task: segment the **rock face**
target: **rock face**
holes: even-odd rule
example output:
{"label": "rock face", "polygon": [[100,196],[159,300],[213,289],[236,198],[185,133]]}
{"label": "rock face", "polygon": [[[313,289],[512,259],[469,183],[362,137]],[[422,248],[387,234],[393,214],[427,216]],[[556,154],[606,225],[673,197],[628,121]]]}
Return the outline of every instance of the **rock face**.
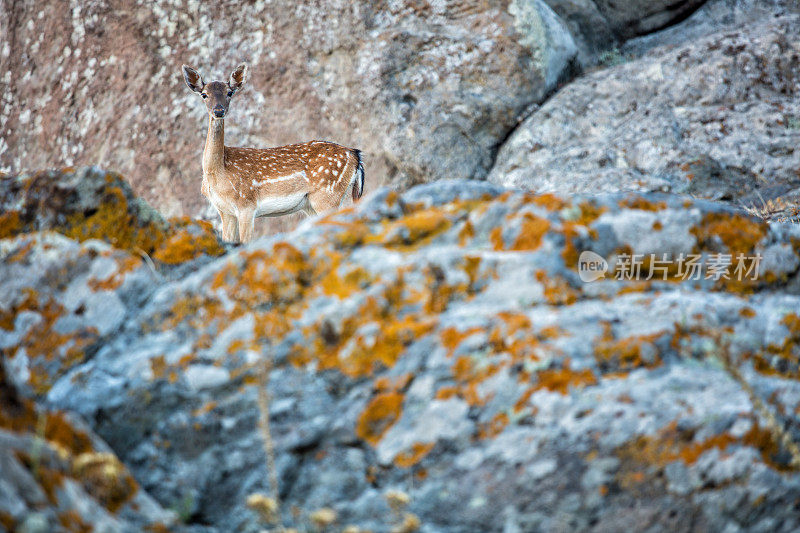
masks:
{"label": "rock face", "polygon": [[[502,147],[488,181],[540,191],[569,192],[651,190],[683,192],[706,198],[751,201],[763,196],[769,198],[790,192],[800,186],[800,104],[800,15],[790,14],[761,16],[764,10],[755,10],[747,16],[734,8],[723,9],[718,2],[687,22],[683,36],[679,27],[669,29],[663,37],[653,36],[630,44],[628,51],[648,50],[641,58],[584,76],[563,89],[525,121]],[[709,16],[727,13],[730,24],[721,31],[698,39],[685,38],[709,27]],[[654,48],[660,37],[668,46]]]}
{"label": "rock face", "polygon": [[[53,233],[24,233],[0,240],[0,279],[5,279],[0,296],[0,344],[8,379],[15,390],[49,410],[64,409],[86,421],[161,507],[178,509],[188,531],[256,531],[265,526],[246,504],[248,496],[269,491],[257,402],[263,361],[271,360],[269,409],[284,523],[305,530],[333,520],[332,527],[407,531],[710,530],[796,531],[800,524],[794,505],[800,486],[800,455],[790,443],[798,441],[800,310],[800,229],[795,225],[764,223],[720,204],[673,195],[604,194],[572,198],[507,191],[485,182],[446,181],[415,187],[401,195],[383,188],[367,197],[356,208],[304,223],[295,232],[261,240],[216,259],[189,260],[179,277],[166,277],[139,261],[118,274],[113,266],[138,257],[91,239],[81,243]],[[590,249],[611,269],[604,278],[583,282],[578,267],[580,253]],[[662,255],[702,258],[699,279],[684,279],[685,262],[664,265]],[[639,280],[616,275],[635,254],[642,254]],[[26,516],[9,512],[12,524]]]}

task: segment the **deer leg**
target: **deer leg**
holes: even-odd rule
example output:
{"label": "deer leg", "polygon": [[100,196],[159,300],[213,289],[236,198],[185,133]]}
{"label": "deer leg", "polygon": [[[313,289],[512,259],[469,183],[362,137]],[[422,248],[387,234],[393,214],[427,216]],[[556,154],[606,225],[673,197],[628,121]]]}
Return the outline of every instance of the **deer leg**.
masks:
{"label": "deer leg", "polygon": [[338,207],[342,195],[335,191],[318,190],[309,194],[308,200],[311,210],[306,209],[306,212],[313,215],[325,213]]}
{"label": "deer leg", "polygon": [[255,214],[255,210],[240,210],[238,218],[238,227],[240,242],[247,243],[251,241],[253,237]]}
{"label": "deer leg", "polygon": [[236,217],[232,214],[219,211],[222,222],[222,234],[223,240],[230,242],[238,242],[238,229]]}

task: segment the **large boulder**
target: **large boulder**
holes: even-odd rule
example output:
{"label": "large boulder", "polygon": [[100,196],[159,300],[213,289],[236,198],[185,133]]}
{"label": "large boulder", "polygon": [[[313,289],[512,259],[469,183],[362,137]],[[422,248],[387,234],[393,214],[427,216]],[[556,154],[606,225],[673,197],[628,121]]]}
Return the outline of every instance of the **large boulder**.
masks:
{"label": "large boulder", "polygon": [[[401,195],[382,188],[350,210],[306,222],[292,233],[259,240],[210,262],[193,262],[181,278],[172,281],[141,265],[99,286],[95,279],[112,273],[107,254],[90,252],[98,241],[79,243],[57,235],[33,232],[0,241],[0,279],[13,279],[0,296],[0,344],[14,388],[46,405],[78,414],[105,440],[143,488],[164,507],[179,509],[189,528],[210,531],[257,531],[267,510],[270,473],[258,420],[268,409],[284,523],[305,530],[331,523],[378,531],[397,531],[710,530],[796,531],[800,526],[794,503],[800,487],[800,458],[795,410],[800,400],[797,359],[800,355],[800,228],[766,223],[720,204],[671,195],[604,194],[571,198],[506,191],[485,182],[451,181],[419,186]],[[595,270],[580,266],[582,251],[593,251]],[[638,256],[639,276],[617,275]],[[703,268],[687,277],[690,257]],[[113,314],[105,302],[113,295],[118,301]],[[91,330],[90,316],[105,317]]]}
{"label": "large boulder", "polygon": [[[679,29],[671,29],[662,37],[666,45],[653,48],[655,36],[638,43],[638,49],[647,51],[640,57],[605,70],[595,71],[568,85],[522,123],[500,150],[489,182],[539,191],[572,192],[637,190],[685,192],[699,197],[761,203],[760,199],[791,192],[800,185],[800,99],[800,16],[790,13],[742,21],[743,15],[735,11],[729,12],[734,23],[713,34],[697,39],[679,39]],[[688,33],[706,27],[707,12],[686,24]]]}

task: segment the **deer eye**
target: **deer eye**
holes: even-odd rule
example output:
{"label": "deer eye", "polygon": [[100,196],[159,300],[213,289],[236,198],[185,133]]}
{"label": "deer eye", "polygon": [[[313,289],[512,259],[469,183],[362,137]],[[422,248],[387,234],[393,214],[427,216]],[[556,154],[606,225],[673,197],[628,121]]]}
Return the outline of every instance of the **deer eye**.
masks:
{"label": "deer eye", "polygon": [[233,96],[234,92],[235,91],[229,90],[227,94],[227,95],[229,98]]}
{"label": "deer eye", "polygon": [[208,95],[204,93],[201,93],[202,98],[205,99],[209,96]]}

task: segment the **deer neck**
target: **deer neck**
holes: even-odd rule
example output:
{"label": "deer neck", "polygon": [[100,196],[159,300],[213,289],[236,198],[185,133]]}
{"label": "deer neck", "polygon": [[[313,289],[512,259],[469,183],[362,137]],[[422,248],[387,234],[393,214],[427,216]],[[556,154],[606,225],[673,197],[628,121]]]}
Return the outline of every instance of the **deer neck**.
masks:
{"label": "deer neck", "polygon": [[224,169],[224,123],[223,119],[218,119],[210,118],[205,148],[203,154],[203,175],[216,174]]}

